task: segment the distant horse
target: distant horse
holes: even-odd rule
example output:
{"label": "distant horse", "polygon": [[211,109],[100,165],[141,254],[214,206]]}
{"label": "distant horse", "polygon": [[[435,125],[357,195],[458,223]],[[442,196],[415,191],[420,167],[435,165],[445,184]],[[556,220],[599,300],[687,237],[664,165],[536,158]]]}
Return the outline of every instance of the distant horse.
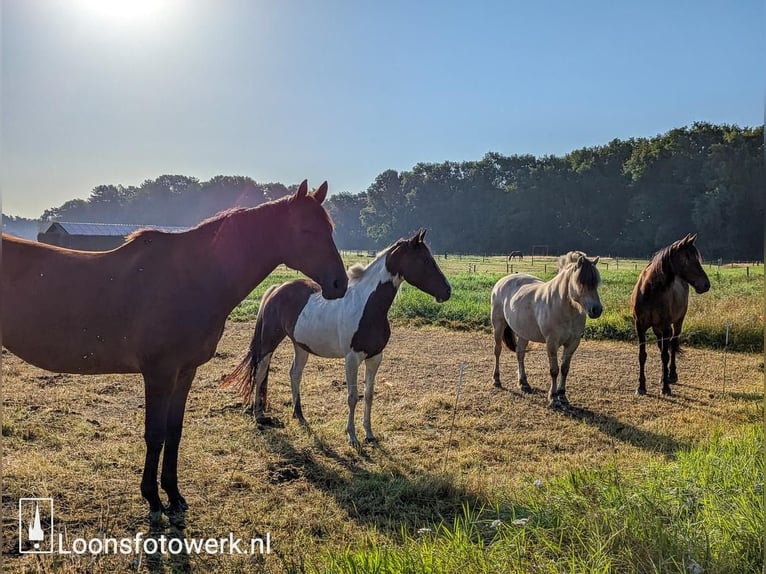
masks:
{"label": "distant horse", "polygon": [[330,358],[345,358],[349,413],[346,431],[350,445],[358,446],[354,422],[354,413],[357,400],[357,374],[361,362],[365,361],[364,424],[366,442],[375,441],[371,426],[371,412],[375,376],[382,359],[382,353],[391,335],[387,314],[401,283],[405,281],[434,297],[438,303],[450,298],[451,288],[424,241],[425,231],[421,231],[410,239],[402,239],[383,251],[366,267],[358,264],[348,270],[349,282],[346,296],[329,302],[319,295],[319,286],[310,281],[297,280],[272,287],[265,293],[260,306],[249,351],[237,368],[223,382],[224,386],[236,384],[246,403],[252,403],[254,417],[262,423],[270,420],[264,416],[270,362],[273,352],[286,336],[293,342],[294,357],[290,373],[294,417],[305,424],[300,397],[300,384],[303,370],[310,354]]}
{"label": "distant horse", "polygon": [[508,261],[512,261],[515,258],[519,260],[523,260],[523,254],[521,251],[515,250],[510,253],[508,257]]}
{"label": "distant horse", "polygon": [[[188,507],[178,488],[177,461],[187,396],[197,368],[213,356],[229,313],[281,262],[306,273],[321,285],[324,297],[339,298],[346,292],[347,274],[332,238],[332,223],[322,204],[328,191],[326,182],[311,194],[305,180],[295,195],[254,208],[228,210],[181,234],[145,229],[132,234],[124,245],[108,252],[87,252],[60,248],[3,235],[1,298],[2,344],[25,361],[49,371],[79,374],[142,373],[144,381],[146,455],[140,491],[149,504],[152,521],[159,520],[163,510],[169,514],[185,511]],[[164,445],[161,485],[170,503],[163,509],[158,492],[157,470]]]}
{"label": "distant horse", "polygon": [[[560,407],[569,404],[566,395],[566,381],[572,356],[579,345],[584,332],[586,314],[591,318],[598,318],[603,310],[597,289],[600,282],[600,274],[596,268],[599,258],[590,261],[583,252],[571,251],[559,259],[559,271],[548,283],[528,274],[513,274],[500,279],[495,285],[491,294],[491,318],[495,341],[494,352],[495,356],[494,385],[500,387],[499,359],[503,342],[516,354],[518,362],[518,382],[522,391],[531,392],[524,365],[524,356],[529,341],[544,342],[546,346],[552,382],[548,395],[551,407]],[[564,350],[559,370],[558,350],[561,346]],[[557,386],[559,371],[561,376]]]}
{"label": "distant horse", "polygon": [[656,337],[662,360],[662,394],[670,396],[671,390],[669,384],[677,382],[676,357],[679,346],[679,339],[688,305],[690,283],[698,294],[706,293],[710,288],[710,282],[701,264],[701,256],[694,243],[698,235],[687,234],[685,237],[660,250],[639,276],[631,295],[631,306],[633,319],[639,341],[639,384],[635,393],[641,395],[646,394],[645,362],[647,357],[646,348],[646,331],[651,327]]}

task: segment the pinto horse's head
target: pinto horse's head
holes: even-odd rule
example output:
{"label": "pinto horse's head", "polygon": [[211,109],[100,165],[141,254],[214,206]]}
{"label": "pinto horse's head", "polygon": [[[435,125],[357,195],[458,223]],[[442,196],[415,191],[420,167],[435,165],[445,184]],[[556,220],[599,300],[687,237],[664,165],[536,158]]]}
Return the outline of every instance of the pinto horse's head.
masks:
{"label": "pinto horse's head", "polygon": [[346,271],[333,239],[333,224],[328,214],[322,205],[327,193],[327,181],[314,192],[308,192],[308,185],[305,179],[295,194],[288,201],[286,226],[288,230],[287,238],[274,247],[281,249],[284,262],[290,267],[300,271],[321,285],[323,296],[328,299],[340,298],[345,294],[348,282]]}
{"label": "pinto horse's head", "polygon": [[694,243],[698,235],[687,234],[684,238],[673,243],[670,247],[670,253],[669,262],[673,272],[691,285],[695,290],[699,294],[707,292],[710,288],[710,282],[702,266],[702,260],[701,255]]}
{"label": "pinto horse's head", "polygon": [[573,267],[570,286],[570,297],[583,308],[591,319],[597,318],[602,314],[603,309],[598,292],[598,288],[601,280],[600,275],[596,267],[600,257],[591,260],[583,252],[573,251],[560,258],[560,265],[564,263]]}
{"label": "pinto horse's head", "polygon": [[415,287],[432,296],[440,303],[449,299],[451,295],[451,286],[434,259],[430,250],[424,240],[426,230],[421,230],[411,238],[399,240],[390,251],[387,257],[386,266],[391,275],[398,275]]}

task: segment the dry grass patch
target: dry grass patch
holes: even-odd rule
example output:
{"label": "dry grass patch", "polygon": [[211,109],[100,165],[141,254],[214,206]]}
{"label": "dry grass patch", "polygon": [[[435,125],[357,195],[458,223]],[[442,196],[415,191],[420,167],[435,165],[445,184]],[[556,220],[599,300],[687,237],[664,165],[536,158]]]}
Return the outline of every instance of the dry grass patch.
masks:
{"label": "dry grass patch", "polygon": [[[179,484],[190,505],[183,537],[226,537],[230,531],[243,539],[271,534],[273,553],[265,558],[195,555],[152,563],[153,570],[198,568],[219,571],[296,571],[323,552],[366,543],[397,543],[403,526],[410,530],[461,514],[463,507],[490,503],[508,489],[557,476],[567,471],[611,463],[632,467],[656,458],[669,458],[720,429],[724,433],[761,417],[761,357],[745,354],[728,354],[725,393],[723,387],[723,354],[718,351],[687,349],[679,359],[679,382],[670,398],[659,397],[659,355],[652,347],[647,365],[649,395],[636,398],[637,348],[623,343],[584,341],[573,360],[568,386],[571,410],[558,413],[547,408],[548,367],[543,347],[533,346],[527,360],[528,378],[536,392],[527,396],[516,390],[516,359],[506,351],[502,357],[503,390],[492,388],[492,335],[432,328],[411,330],[396,328],[378,375],[372,425],[380,443],[358,452],[347,445],[344,433],[347,411],[342,362],[311,358],[304,373],[302,397],[307,429],[292,420],[288,377],[291,349],[285,344],[275,353],[269,391],[269,414],[282,420],[283,428],[258,429],[252,419],[242,413],[239,398],[217,386],[221,376],[231,371],[248,345],[253,323],[228,323],[216,357],[199,370],[189,401],[179,461]],[[117,375],[92,376],[52,375],[4,354],[3,546],[5,570],[122,571],[138,565],[134,556],[36,558],[18,555],[16,510],[19,497],[53,496],[58,530],[66,529],[68,537],[129,536],[148,529],[147,508],[138,491],[143,460],[143,395],[141,377]],[[459,363],[467,364],[450,447],[447,442],[453,417]]]}

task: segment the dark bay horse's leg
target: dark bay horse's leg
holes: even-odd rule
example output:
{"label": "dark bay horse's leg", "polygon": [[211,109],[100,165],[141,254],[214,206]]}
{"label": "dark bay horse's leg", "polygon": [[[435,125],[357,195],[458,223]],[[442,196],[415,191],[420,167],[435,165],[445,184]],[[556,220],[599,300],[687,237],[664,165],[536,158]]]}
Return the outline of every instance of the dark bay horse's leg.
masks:
{"label": "dark bay horse's leg", "polygon": [[364,398],[365,402],[363,420],[363,424],[365,431],[365,442],[376,442],[371,427],[371,412],[374,393],[374,388],[375,376],[382,360],[382,353],[365,359],[365,387]]}
{"label": "dark bay horse's leg", "polygon": [[294,357],[290,371],[291,387],[293,406],[293,417],[298,419],[301,424],[306,424],[302,409],[300,394],[300,386],[303,372],[309,356],[309,353],[298,345],[294,345]]}
{"label": "dark bay horse's leg", "polygon": [[141,484],[141,494],[149,503],[151,521],[156,522],[161,518],[162,508],[157,481],[157,473],[160,456],[166,436],[166,427],[170,402],[171,390],[176,383],[177,373],[164,373],[144,372],[145,404],[145,431],[146,455]]}
{"label": "dark bay horse's leg", "polygon": [[661,353],[662,369],[661,382],[662,388],[661,393],[664,395],[671,395],[671,390],[669,384],[669,366],[672,331],[672,326],[669,325],[662,330],[654,327],[654,332],[657,337],[657,343]]}
{"label": "dark bay horse's leg", "polygon": [[188,509],[188,505],[178,488],[177,463],[187,397],[196,372],[196,368],[190,368],[180,372],[171,396],[168,411],[162,467],[160,482],[162,488],[167,494],[169,503],[167,509],[169,514],[179,513]]}
{"label": "dark bay horse's leg", "polygon": [[636,327],[639,343],[639,383],[635,393],[638,395],[646,395],[646,387],[645,364],[647,356],[646,345],[646,328],[637,325]]}
{"label": "dark bay horse's leg", "polygon": [[526,349],[529,341],[517,336],[516,343],[516,353],[518,364],[518,383],[521,390],[528,393],[533,391],[528,383],[525,368],[524,361]]}
{"label": "dark bay horse's leg", "polygon": [[569,404],[566,395],[566,381],[570,367],[571,360],[580,343],[580,339],[574,340],[574,342],[564,346],[561,363],[560,372],[560,382],[556,394],[556,399],[561,403],[565,405]]}
{"label": "dark bay horse's leg", "polygon": [[673,324],[673,333],[670,350],[670,361],[668,379],[669,383],[677,383],[678,379],[676,364],[676,355],[678,351],[680,343],[680,337],[684,320],[683,318]]}
{"label": "dark bay horse's leg", "polygon": [[358,401],[357,379],[360,362],[360,356],[355,352],[351,352],[345,356],[345,369],[348,397],[349,416],[346,430],[349,444],[355,447],[359,446],[358,440],[355,431],[354,418],[355,408]]}

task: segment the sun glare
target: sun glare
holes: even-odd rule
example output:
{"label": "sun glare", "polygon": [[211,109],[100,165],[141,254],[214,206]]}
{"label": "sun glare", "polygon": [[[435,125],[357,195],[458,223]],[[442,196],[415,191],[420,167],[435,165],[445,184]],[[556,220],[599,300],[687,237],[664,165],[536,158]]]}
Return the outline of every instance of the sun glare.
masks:
{"label": "sun glare", "polygon": [[168,8],[169,0],[78,0],[81,8],[84,13],[93,18],[118,24],[142,24],[149,23],[159,17]]}

